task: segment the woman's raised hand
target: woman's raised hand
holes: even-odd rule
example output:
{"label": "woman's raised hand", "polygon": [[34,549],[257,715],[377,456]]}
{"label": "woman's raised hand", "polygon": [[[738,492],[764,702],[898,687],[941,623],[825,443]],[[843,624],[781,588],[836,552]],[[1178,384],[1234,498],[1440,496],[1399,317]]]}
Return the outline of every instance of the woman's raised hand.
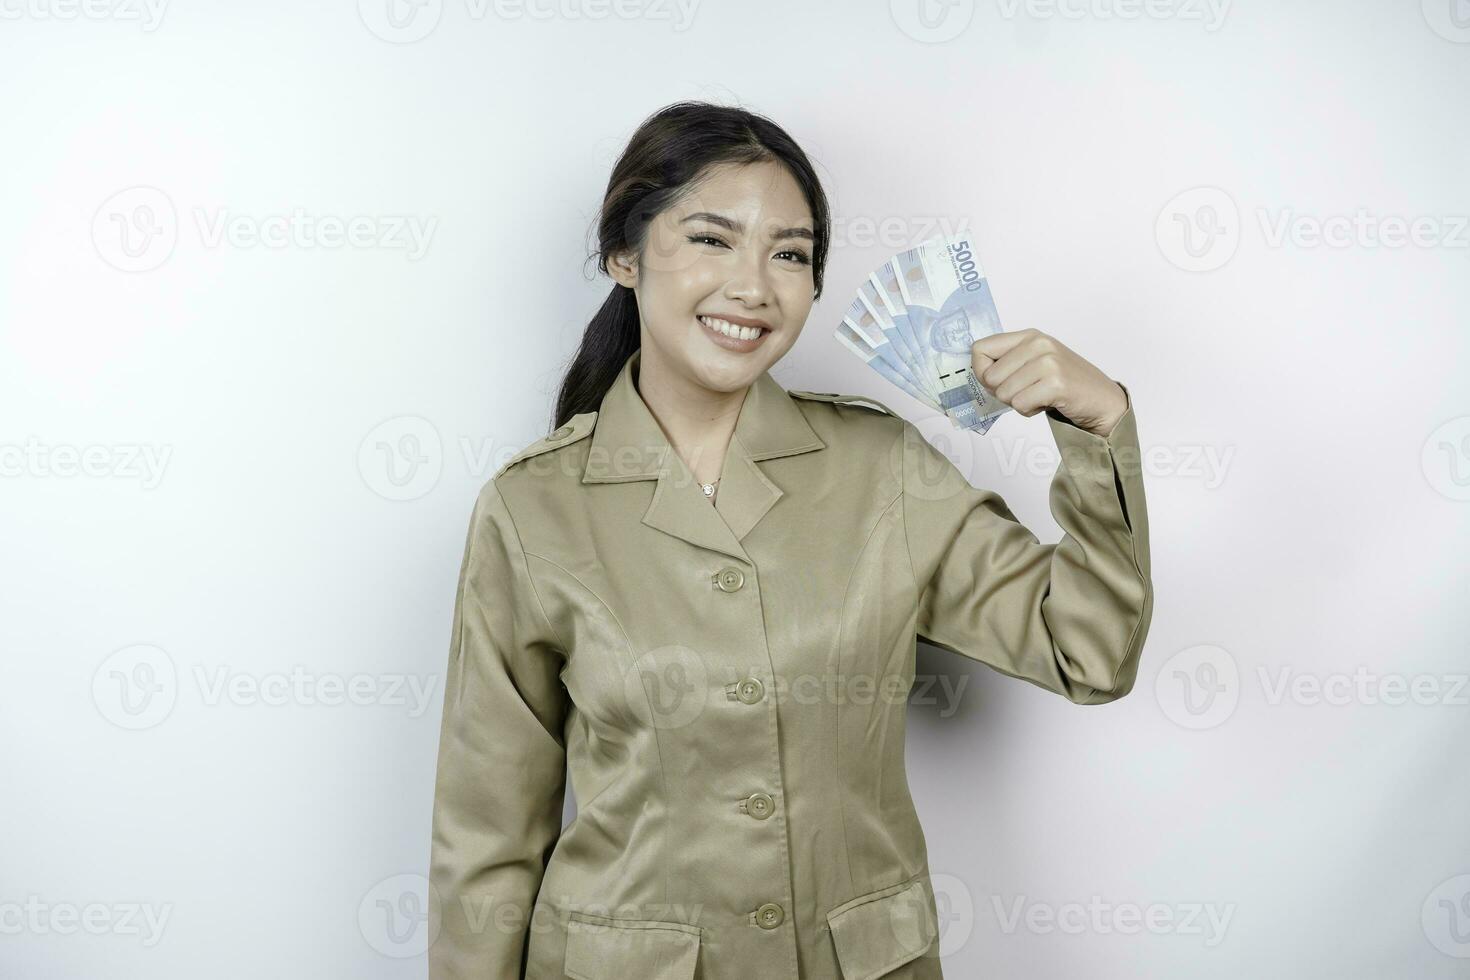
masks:
{"label": "woman's raised hand", "polygon": [[1050,407],[1077,426],[1105,438],[1129,407],[1124,389],[1087,360],[1051,336],[1033,328],[992,334],[972,344],[972,367],[979,381],[998,398],[1026,418]]}

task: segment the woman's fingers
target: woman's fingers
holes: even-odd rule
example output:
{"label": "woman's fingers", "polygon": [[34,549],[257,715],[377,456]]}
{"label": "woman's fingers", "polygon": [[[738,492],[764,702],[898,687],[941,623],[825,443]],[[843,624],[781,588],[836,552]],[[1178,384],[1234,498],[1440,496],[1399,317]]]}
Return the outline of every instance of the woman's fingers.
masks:
{"label": "woman's fingers", "polygon": [[[1031,357],[1008,371],[992,390],[999,399],[1020,412],[1023,405],[1017,404],[1017,397],[1025,393],[1029,399],[1039,396],[1041,392],[1028,390],[1039,382],[1050,381],[1055,382],[1057,375],[1054,362],[1044,355],[1037,357]],[[998,363],[998,368],[1003,368],[1007,365]]]}
{"label": "woman's fingers", "polygon": [[999,396],[999,389],[1012,374],[1034,359],[1039,352],[1044,335],[1034,329],[1009,333],[995,334],[976,342],[973,348],[979,348],[979,353],[972,357],[972,367],[983,385]]}
{"label": "woman's fingers", "polygon": [[999,400],[1024,416],[1030,416],[1051,407],[1081,428],[1106,436],[1127,408],[1128,400],[1124,390],[1094,365],[1051,336],[1031,328],[991,335],[972,344],[972,365],[979,382]]}
{"label": "woman's fingers", "polygon": [[983,337],[972,344],[972,359],[975,363],[974,370],[978,373],[1000,359],[1038,332],[1029,330],[1002,332]]}

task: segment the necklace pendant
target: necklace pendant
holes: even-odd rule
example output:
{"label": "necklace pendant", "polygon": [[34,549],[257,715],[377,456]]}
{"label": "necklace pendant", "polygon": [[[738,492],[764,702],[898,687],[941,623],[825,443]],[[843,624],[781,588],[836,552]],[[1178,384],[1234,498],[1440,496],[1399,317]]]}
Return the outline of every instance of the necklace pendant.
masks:
{"label": "necklace pendant", "polygon": [[711,482],[707,484],[701,484],[704,495],[708,497],[713,495],[715,487]]}

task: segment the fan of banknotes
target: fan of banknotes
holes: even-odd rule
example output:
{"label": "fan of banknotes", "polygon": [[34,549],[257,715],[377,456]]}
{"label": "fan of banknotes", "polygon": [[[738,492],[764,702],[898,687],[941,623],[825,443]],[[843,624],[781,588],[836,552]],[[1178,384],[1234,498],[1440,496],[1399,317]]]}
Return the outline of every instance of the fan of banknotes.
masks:
{"label": "fan of banknotes", "polygon": [[1002,329],[983,267],[966,238],[933,238],[894,256],[872,273],[861,286],[835,333],[839,341],[878,373],[916,399],[945,414],[955,426],[985,434],[999,416],[1011,409],[980,384],[972,368],[971,344]]}

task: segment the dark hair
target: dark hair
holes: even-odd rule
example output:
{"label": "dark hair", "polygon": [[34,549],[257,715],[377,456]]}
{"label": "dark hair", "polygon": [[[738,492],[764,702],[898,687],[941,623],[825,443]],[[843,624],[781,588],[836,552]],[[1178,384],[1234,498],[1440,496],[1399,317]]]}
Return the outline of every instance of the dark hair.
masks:
{"label": "dark hair", "polygon": [[[807,156],[781,127],[764,116],[738,108],[688,101],[669,105],[643,120],[614,166],[598,218],[598,247],[588,258],[596,258],[599,271],[606,274],[608,257],[626,250],[641,252],[651,220],[672,204],[714,164],[771,161],[783,163],[802,190],[814,219],[812,267],[816,296],[820,297],[830,237],[830,214],[826,196]],[[588,324],[579,347],[565,373],[556,402],[552,428],[563,426],[573,415],[597,410],[627,358],[641,345],[640,320],[634,290],[615,282],[610,294]]]}

